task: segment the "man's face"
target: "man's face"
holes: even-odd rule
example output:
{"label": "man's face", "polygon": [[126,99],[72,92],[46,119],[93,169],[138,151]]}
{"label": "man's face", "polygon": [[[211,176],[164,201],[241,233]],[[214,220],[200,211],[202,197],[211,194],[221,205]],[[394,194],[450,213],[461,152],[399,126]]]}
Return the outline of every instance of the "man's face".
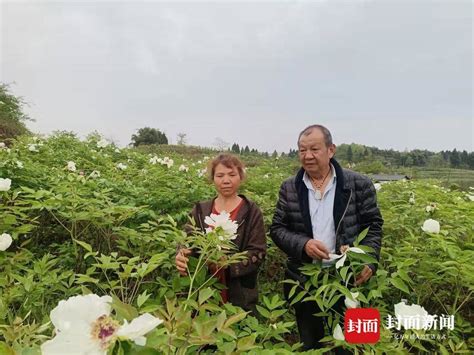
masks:
{"label": "man's face", "polygon": [[311,175],[320,175],[329,164],[330,159],[335,155],[335,145],[333,144],[328,147],[326,146],[323,133],[318,129],[314,128],[309,135],[302,135],[299,141],[299,159],[304,169]]}

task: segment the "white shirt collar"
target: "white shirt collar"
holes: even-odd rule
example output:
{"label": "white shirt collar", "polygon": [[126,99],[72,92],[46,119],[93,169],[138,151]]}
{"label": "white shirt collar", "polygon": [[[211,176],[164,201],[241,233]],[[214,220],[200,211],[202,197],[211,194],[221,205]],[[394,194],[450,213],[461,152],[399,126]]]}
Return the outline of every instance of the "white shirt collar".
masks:
{"label": "white shirt collar", "polygon": [[[303,180],[308,189],[314,191],[314,189],[309,176],[305,170],[303,177]],[[330,186],[335,183],[336,183],[336,171],[333,165],[330,162],[330,165],[333,177],[330,184],[327,186]]]}

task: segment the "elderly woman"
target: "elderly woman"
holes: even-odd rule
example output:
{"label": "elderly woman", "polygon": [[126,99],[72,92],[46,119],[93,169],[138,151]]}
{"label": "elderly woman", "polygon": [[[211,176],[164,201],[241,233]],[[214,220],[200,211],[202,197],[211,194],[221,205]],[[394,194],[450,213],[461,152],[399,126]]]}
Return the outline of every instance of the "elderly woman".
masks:
{"label": "elderly woman", "polygon": [[[237,157],[229,154],[220,154],[210,162],[208,169],[218,195],[214,199],[197,203],[191,213],[198,227],[203,231],[208,227],[203,221],[212,213],[219,214],[224,211],[230,213],[230,219],[238,223],[237,237],[233,240],[240,252],[247,252],[247,258],[237,264],[231,264],[228,268],[219,270],[216,275],[220,281],[226,288],[221,294],[223,302],[229,302],[249,311],[254,311],[258,299],[257,278],[258,269],[265,256],[266,250],[266,239],[262,212],[256,204],[238,192],[240,186],[245,176],[243,164]],[[176,266],[180,274],[184,276],[187,272],[188,257],[191,253],[190,249],[181,248],[176,255]]]}

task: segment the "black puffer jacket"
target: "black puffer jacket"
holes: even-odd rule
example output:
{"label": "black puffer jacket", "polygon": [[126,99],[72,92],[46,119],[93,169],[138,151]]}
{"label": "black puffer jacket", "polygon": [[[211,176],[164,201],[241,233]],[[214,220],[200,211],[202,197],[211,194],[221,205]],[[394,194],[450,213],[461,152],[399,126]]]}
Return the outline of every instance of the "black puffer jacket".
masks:
{"label": "black puffer jacket", "polygon": [[[381,243],[383,220],[376,201],[376,192],[371,180],[367,177],[346,169],[342,169],[335,159],[330,160],[336,171],[336,188],[333,215],[336,232],[336,253],[339,253],[340,245],[352,245],[359,233],[370,226],[368,233],[361,243],[374,248],[376,258],[379,259]],[[304,247],[307,241],[312,239],[312,227],[309,209],[308,190],[303,181],[304,170],[302,167],[297,175],[284,181],[280,189],[278,201],[270,230],[270,235],[276,245],[288,255],[287,267],[290,275],[297,279],[300,274],[298,269],[303,263],[313,261],[304,251]],[[375,273],[376,265],[369,265]]]}

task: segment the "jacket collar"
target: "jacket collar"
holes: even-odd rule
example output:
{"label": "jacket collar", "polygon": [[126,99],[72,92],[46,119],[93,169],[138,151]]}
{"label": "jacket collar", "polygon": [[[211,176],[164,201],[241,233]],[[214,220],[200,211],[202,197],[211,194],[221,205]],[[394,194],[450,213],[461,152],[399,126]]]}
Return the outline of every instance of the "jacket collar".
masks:
{"label": "jacket collar", "polygon": [[[212,207],[217,196],[210,200],[199,202],[196,205],[197,210],[199,218],[202,219],[199,223],[202,230],[205,230],[204,222],[204,218],[212,213]],[[237,214],[236,218],[239,223],[239,226],[244,223],[248,213],[250,212],[250,202],[246,196],[242,194],[237,195],[244,200],[244,204],[240,208]]]}

